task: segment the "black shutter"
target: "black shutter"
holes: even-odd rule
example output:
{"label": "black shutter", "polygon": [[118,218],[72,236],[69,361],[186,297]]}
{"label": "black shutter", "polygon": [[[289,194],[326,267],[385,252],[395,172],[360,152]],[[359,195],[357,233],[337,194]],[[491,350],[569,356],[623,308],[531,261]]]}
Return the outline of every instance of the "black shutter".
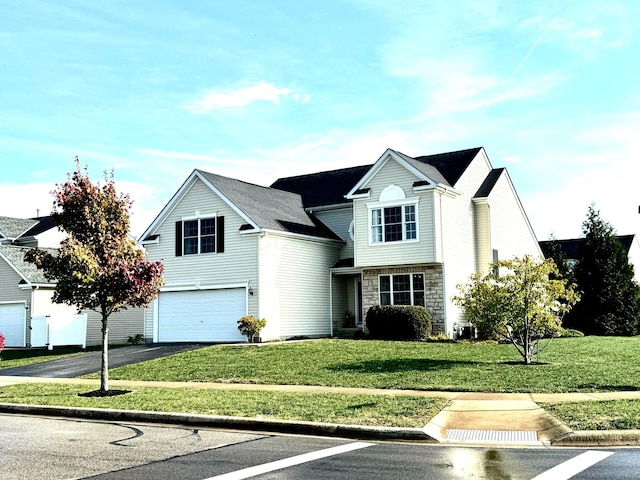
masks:
{"label": "black shutter", "polygon": [[216,253],[224,253],[224,216],[219,216],[221,217],[216,217]]}
{"label": "black shutter", "polygon": [[182,256],[183,244],[183,221],[177,221],[175,227],[175,256]]}

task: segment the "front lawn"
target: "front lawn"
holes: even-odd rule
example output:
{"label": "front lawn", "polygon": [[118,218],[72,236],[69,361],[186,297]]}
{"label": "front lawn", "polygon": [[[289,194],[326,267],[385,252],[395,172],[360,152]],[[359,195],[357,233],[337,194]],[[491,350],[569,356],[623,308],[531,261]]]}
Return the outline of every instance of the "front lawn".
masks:
{"label": "front lawn", "polygon": [[216,346],[203,348],[112,370],[111,379],[281,384],[293,384],[456,391],[507,392],[556,392],[630,390],[640,389],[640,337],[583,337],[557,339],[541,356],[539,364],[525,366],[512,346],[487,343],[446,343],[358,341],[330,339],[257,346]]}
{"label": "front lawn", "polygon": [[91,389],[85,385],[53,384],[38,383],[12,385],[0,387],[0,402],[5,403],[46,405],[170,412],[196,413],[269,419],[296,420],[342,424],[423,428],[448,402],[442,398],[431,398],[408,396],[376,395],[313,394],[260,391],[146,387],[132,389],[129,394],[107,397],[79,397],[77,393],[86,392]]}

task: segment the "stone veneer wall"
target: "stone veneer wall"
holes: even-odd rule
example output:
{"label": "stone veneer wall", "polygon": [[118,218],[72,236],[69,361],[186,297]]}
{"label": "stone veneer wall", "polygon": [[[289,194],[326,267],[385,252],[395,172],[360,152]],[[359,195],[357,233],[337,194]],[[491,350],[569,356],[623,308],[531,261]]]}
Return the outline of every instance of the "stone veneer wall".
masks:
{"label": "stone veneer wall", "polygon": [[431,315],[432,323],[432,330],[434,334],[441,333],[445,333],[445,307],[442,266],[438,265],[412,265],[414,266],[364,269],[362,274],[363,318],[366,318],[366,314],[370,307],[379,304],[379,275],[407,274],[408,273],[424,273],[425,277],[425,306]]}

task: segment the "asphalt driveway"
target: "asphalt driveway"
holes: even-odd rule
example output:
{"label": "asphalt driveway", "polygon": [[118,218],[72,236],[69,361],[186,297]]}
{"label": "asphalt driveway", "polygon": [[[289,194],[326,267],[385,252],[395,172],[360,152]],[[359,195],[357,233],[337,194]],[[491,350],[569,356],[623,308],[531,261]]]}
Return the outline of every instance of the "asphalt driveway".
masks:
{"label": "asphalt driveway", "polygon": [[[62,378],[73,378],[101,371],[101,351],[91,351],[72,357],[19,367],[0,369],[0,376],[16,376]],[[207,346],[203,344],[152,344],[148,345],[138,345],[121,347],[109,349],[109,368],[114,368],[130,364],[141,362]]]}

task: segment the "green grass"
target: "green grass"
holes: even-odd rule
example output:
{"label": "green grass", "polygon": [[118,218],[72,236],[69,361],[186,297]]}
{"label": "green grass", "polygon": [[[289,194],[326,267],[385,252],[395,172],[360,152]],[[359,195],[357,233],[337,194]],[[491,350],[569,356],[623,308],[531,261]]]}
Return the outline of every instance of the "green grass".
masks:
{"label": "green grass", "polygon": [[87,386],[62,384],[40,384],[23,384],[0,387],[0,402],[7,403],[67,406],[153,411],[196,413],[261,418],[380,426],[411,427],[421,428],[445,406],[446,400],[442,398],[430,398],[407,396],[373,395],[312,394],[253,391],[197,389],[189,388],[173,389],[154,387],[135,388],[128,394],[110,397],[80,397],[76,394],[90,390]]}
{"label": "green grass", "polygon": [[257,347],[208,347],[112,370],[111,379],[281,384],[299,384],[333,386],[416,389],[427,390],[501,392],[580,392],[640,389],[640,337],[584,337],[556,339],[543,353],[538,364],[528,366],[521,363],[521,359],[512,346],[487,343],[444,343],[324,340],[268,345]]}
{"label": "green grass", "polygon": [[593,401],[546,404],[540,404],[546,411],[560,420],[574,430],[617,430],[640,429],[640,400],[614,400],[610,401]]}
{"label": "green grass", "polygon": [[0,355],[0,376],[3,368],[10,368],[23,366],[65,358],[79,355],[89,350],[83,350],[79,347],[67,347],[65,348],[56,348],[55,350],[37,349],[4,350]]}

